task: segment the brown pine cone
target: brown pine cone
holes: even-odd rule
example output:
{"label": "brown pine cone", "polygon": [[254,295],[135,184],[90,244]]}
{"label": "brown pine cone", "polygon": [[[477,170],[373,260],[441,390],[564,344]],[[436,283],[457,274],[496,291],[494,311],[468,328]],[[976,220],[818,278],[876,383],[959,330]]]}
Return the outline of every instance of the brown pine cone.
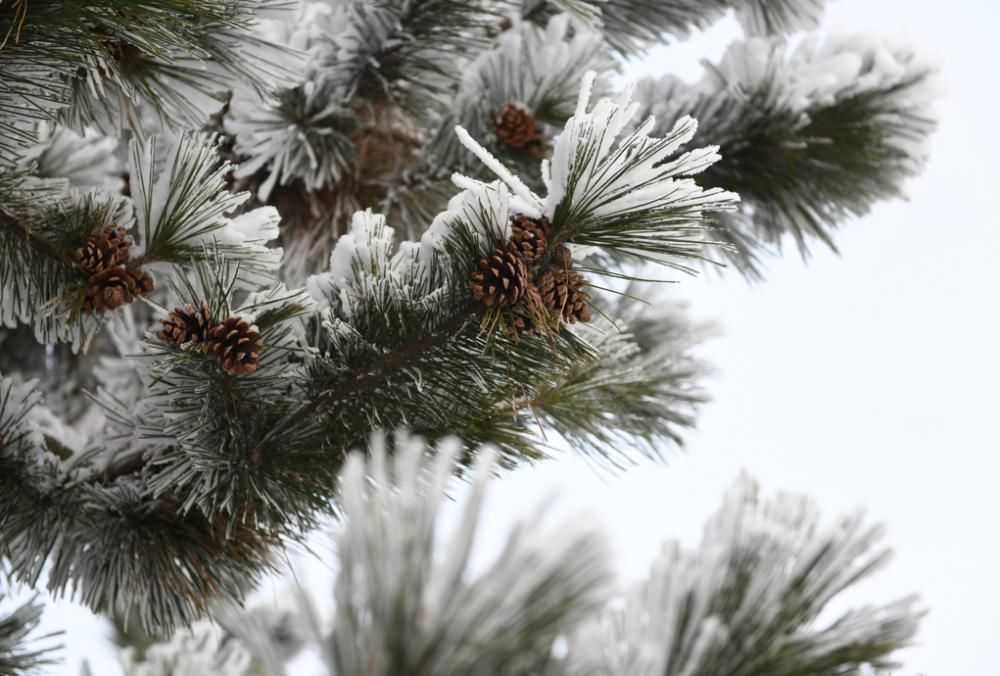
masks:
{"label": "brown pine cone", "polygon": [[[118,40],[107,40],[102,43],[111,59],[120,71],[125,73],[136,72],[142,67],[142,63],[146,58],[146,54],[133,44]],[[102,78],[107,79],[112,75],[104,67],[99,67],[98,72]]]}
{"label": "brown pine cone", "polygon": [[565,271],[571,270],[573,263],[573,257],[568,247],[564,246],[560,246],[553,252],[552,259],[552,263],[553,267]]}
{"label": "brown pine cone", "polygon": [[259,340],[260,334],[246,320],[232,316],[210,330],[208,334],[208,348],[218,363],[231,375],[253,374],[259,366],[259,356],[262,346]]}
{"label": "brown pine cone", "polygon": [[520,254],[526,265],[530,265],[542,258],[544,255],[550,230],[550,224],[547,218],[533,219],[524,215],[511,215],[511,240]]}
{"label": "brown pine cone", "polygon": [[499,144],[518,150],[524,149],[535,144],[540,144],[544,142],[540,126],[532,113],[521,104],[514,102],[509,102],[501,106],[494,114],[490,124]]}
{"label": "brown pine cone", "polygon": [[132,302],[138,293],[136,281],[132,273],[123,265],[118,265],[95,273],[90,276],[87,283],[83,310],[85,314],[102,313]]}
{"label": "brown pine cone", "polygon": [[532,335],[535,331],[535,325],[531,318],[528,316],[518,314],[511,317],[506,320],[503,325],[503,333],[509,339],[516,342],[524,337]]}
{"label": "brown pine cone", "polygon": [[197,308],[190,304],[181,307],[177,307],[164,319],[159,320],[163,327],[156,334],[160,339],[169,344],[176,346],[190,342],[205,342],[210,328],[211,316],[207,302],[203,299]]}
{"label": "brown pine cone", "polygon": [[590,297],[584,290],[587,284],[586,279],[578,273],[572,270],[549,270],[542,277],[537,287],[543,304],[548,309],[559,314],[567,323],[588,322],[592,319],[587,303]]}
{"label": "brown pine cone", "polygon": [[129,271],[136,283],[136,294],[140,296],[147,296],[154,290],[155,286],[153,277],[138,267],[128,267]]}
{"label": "brown pine cone", "polygon": [[469,286],[475,299],[482,302],[487,307],[502,307],[512,305],[518,301],[527,289],[529,281],[526,268],[523,260],[511,243],[500,243],[490,255],[479,262],[478,269],[470,277]]}
{"label": "brown pine cone", "polygon": [[124,228],[109,225],[102,229],[99,233],[89,236],[83,245],[77,249],[74,255],[75,261],[80,268],[90,273],[99,272],[123,263],[127,260],[132,243]]}

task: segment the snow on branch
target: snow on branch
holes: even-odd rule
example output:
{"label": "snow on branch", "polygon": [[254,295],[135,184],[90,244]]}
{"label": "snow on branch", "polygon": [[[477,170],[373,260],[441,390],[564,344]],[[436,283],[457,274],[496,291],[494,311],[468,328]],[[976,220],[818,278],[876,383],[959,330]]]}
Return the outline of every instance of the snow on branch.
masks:
{"label": "snow on branch", "polygon": [[61,447],[45,431],[40,397],[31,383],[18,384],[9,376],[0,377],[0,515],[0,538],[5,544],[12,579],[35,586],[45,574],[48,588],[54,595],[71,594],[96,611],[135,608],[132,619],[146,627],[169,628],[190,622],[205,613],[211,601],[221,598],[241,599],[249,583],[272,565],[273,535],[221,515],[208,515],[196,509],[182,510],[176,495],[153,497],[137,476],[115,483],[104,482],[94,466],[101,448],[77,452]]}
{"label": "snow on branch", "polygon": [[257,190],[257,198],[266,202],[276,185],[285,185],[300,179],[308,191],[315,191],[343,179],[354,166],[355,156],[353,144],[348,136],[359,125],[356,116],[343,105],[344,93],[323,82],[308,81],[295,87],[281,90],[272,97],[262,99],[256,96],[235,96],[230,104],[224,128],[235,140],[234,151],[247,158],[235,171],[235,178],[249,178],[260,172],[267,174]]}
{"label": "snow on branch", "polygon": [[739,196],[718,188],[702,189],[689,176],[703,171],[720,158],[714,147],[703,147],[673,158],[678,148],[693,138],[697,125],[691,118],[682,118],[662,139],[649,136],[656,119],[649,118],[632,131],[627,131],[640,107],[627,90],[618,100],[602,99],[590,109],[590,89],[595,78],[592,72],[582,85],[576,111],[554,143],[552,160],[542,164],[542,177],[548,194],[543,198],[536,196],[524,183],[460,128],[456,131],[464,145],[509,186],[511,193],[550,219],[559,241],[599,247],[608,252],[654,259],[667,265],[682,266],[676,259],[703,258],[706,247],[704,234],[708,212],[733,210]]}
{"label": "snow on branch", "polygon": [[216,676],[251,676],[254,665],[252,655],[240,642],[232,640],[218,627],[211,622],[202,620],[174,633],[169,640],[152,644],[141,656],[132,648],[125,649],[121,655],[122,665],[126,676],[203,676],[209,674]]}
{"label": "snow on branch", "polygon": [[74,157],[94,171],[108,164],[107,149],[88,147],[84,139],[69,139],[65,133],[62,142],[39,146],[36,158],[24,160],[34,170],[53,167],[49,153],[61,153],[67,161],[58,169],[69,177],[39,177],[18,170],[3,176],[10,185],[0,185],[0,323],[11,328],[22,322],[33,325],[39,342],[67,341],[78,351],[96,333],[105,315],[142,298],[148,298],[159,285],[167,286],[190,262],[215,257],[239,262],[244,271],[239,280],[249,289],[272,282],[281,260],[281,250],[266,245],[278,235],[278,212],[272,207],[262,207],[239,214],[234,212],[250,195],[230,193],[226,188],[228,165],[219,162],[214,136],[191,132],[172,139],[160,136],[132,140],[129,168],[131,196],[125,196],[100,188],[81,189],[71,184]]}
{"label": "snow on branch", "polygon": [[141,234],[139,252],[144,259],[157,263],[186,263],[219,253],[228,259],[241,261],[247,283],[260,285],[273,280],[281,259],[281,249],[269,248],[266,244],[277,237],[279,216],[274,207],[260,207],[236,216],[231,214],[250,197],[247,193],[233,194],[227,190],[226,175],[231,167],[219,161],[216,150],[218,139],[206,134],[186,133],[175,139],[159,137],[133,141],[130,146],[130,171],[137,226]]}
{"label": "snow on branch", "polygon": [[818,616],[835,596],[884,565],[889,552],[878,544],[883,529],[866,524],[860,513],[847,515],[822,526],[815,505],[804,497],[781,494],[775,499],[761,500],[756,482],[744,475],[729,489],[723,507],[707,524],[699,550],[686,552],[675,543],[667,543],[646,580],[635,585],[621,605],[576,634],[569,652],[580,665],[596,666],[599,673],[634,675],[656,673],[669,675],[730,673],[763,674],[825,673],[865,667],[886,668],[897,666],[891,654],[912,641],[921,615],[914,598],[846,612],[832,622],[816,625]]}
{"label": "snow on branch", "polygon": [[[504,105],[515,103],[531,113],[536,119],[551,125],[560,126],[573,114],[581,73],[591,70],[609,74],[614,65],[604,48],[602,34],[591,27],[571,22],[569,14],[553,16],[545,27],[523,22],[502,33],[491,50],[483,52],[468,68],[463,78],[456,103],[456,117],[460,124],[478,138],[486,138],[494,124],[494,116]],[[603,77],[600,91],[605,92],[611,90]]]}
{"label": "snow on branch", "polygon": [[0,69],[5,74],[0,83],[0,110],[4,111],[0,125],[0,157],[19,154],[19,146],[30,145],[34,137],[18,117],[71,120],[77,128],[95,124],[111,135],[123,128],[152,130],[161,125],[198,124],[208,111],[219,108],[215,94],[236,79],[259,86],[287,71],[275,66],[275,52],[253,32],[258,13],[277,4],[274,0],[254,0],[238,3],[203,0],[167,0],[153,3],[136,0],[105,1],[47,6],[43,12],[18,1],[0,14]]}
{"label": "snow on branch", "polygon": [[[0,607],[0,673],[28,676],[43,674],[45,668],[57,664],[58,660],[55,654],[59,647],[49,641],[57,635],[31,636],[41,622],[43,606],[35,597],[9,610]],[[0,590],[0,603],[9,602],[6,594]]]}
{"label": "snow on branch", "polygon": [[723,216],[726,237],[740,249],[733,259],[747,274],[759,274],[757,258],[761,250],[779,247],[783,236],[789,233],[804,253],[814,238],[834,247],[832,231],[848,217],[866,214],[877,201],[902,195],[904,181],[920,172],[926,156],[926,143],[935,125],[933,101],[942,92],[938,66],[905,40],[864,35],[836,34],[823,41],[812,35],[791,53],[780,38],[754,38],[732,44],[719,64],[710,67],[701,81],[691,87],[668,76],[657,82],[646,80],[639,87],[650,111],[665,123],[693,114],[700,123],[695,143],[718,143],[723,160],[702,173],[702,182],[739,192],[744,205],[737,214]]}
{"label": "snow on branch", "polygon": [[[338,538],[339,571],[336,589],[336,623],[330,639],[331,673],[343,674],[367,672],[379,674],[406,673],[424,665],[430,673],[509,673],[526,671],[532,663],[543,667],[559,630],[571,626],[601,602],[609,575],[606,545],[600,533],[581,521],[550,525],[540,512],[514,529],[498,557],[478,572],[471,568],[470,558],[480,521],[480,511],[493,462],[491,453],[481,453],[470,475],[472,487],[453,536],[440,543],[438,514],[462,450],[459,443],[445,443],[433,455],[416,442],[403,442],[391,461],[377,443],[370,463],[355,455],[347,462],[342,481],[345,526]],[[436,547],[440,546],[441,558],[434,564]]]}
{"label": "snow on branch", "polygon": [[[591,0],[523,0],[522,14],[538,22],[553,12],[564,10],[602,33],[605,40],[616,50],[626,56],[642,55],[651,47],[667,40],[668,36],[684,38],[697,29],[704,29],[722,17],[728,10],[733,9],[746,34],[752,36],[780,36],[816,27],[825,9],[826,0]],[[547,6],[548,12],[539,9]]]}
{"label": "snow on branch", "polygon": [[804,30],[811,30],[817,28],[825,9],[826,0],[737,0],[733,3],[736,8],[736,16],[744,30],[749,36],[779,36]]}
{"label": "snow on branch", "polygon": [[[880,527],[869,525],[858,511],[825,523],[813,502],[800,495],[761,498],[757,483],[744,474],[728,490],[722,507],[708,522],[699,548],[685,551],[675,542],[666,543],[647,576],[621,596],[615,593],[610,570],[611,553],[595,520],[578,515],[557,524],[548,519],[544,505],[516,524],[494,558],[480,563],[478,543],[494,460],[483,450],[465,476],[469,484],[446,531],[441,510],[448,501],[464,450],[454,440],[432,447],[398,434],[391,455],[381,439],[373,444],[371,458],[351,455],[341,477],[343,521],[336,535],[337,570],[331,631],[313,609],[325,605],[307,593],[299,595],[298,624],[314,627],[304,650],[318,653],[330,676],[362,673],[383,676],[426,670],[437,675],[481,673],[615,676],[747,674],[753,676],[866,672],[899,667],[894,653],[912,642],[922,613],[913,598],[850,610],[823,622],[819,619],[842,592],[878,570],[887,560]],[[253,654],[260,666],[282,653],[275,640],[259,632],[236,648]],[[209,663],[217,643],[206,641],[199,660]]]}

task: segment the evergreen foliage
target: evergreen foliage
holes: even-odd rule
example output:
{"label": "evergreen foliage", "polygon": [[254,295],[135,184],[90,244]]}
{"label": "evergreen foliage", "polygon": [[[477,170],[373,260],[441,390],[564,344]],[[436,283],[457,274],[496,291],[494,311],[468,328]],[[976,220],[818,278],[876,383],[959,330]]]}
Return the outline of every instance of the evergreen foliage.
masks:
{"label": "evergreen foliage", "polygon": [[[39,637],[31,635],[40,624],[42,613],[42,605],[35,597],[28,601],[17,605],[12,609],[3,608],[0,612],[0,673],[26,675],[43,673],[42,669],[55,663],[57,646],[52,643],[53,635]],[[9,600],[6,594],[0,592],[0,603],[6,605]]]}
{"label": "evergreen foliage", "polygon": [[[918,171],[931,122],[934,71],[909,46],[849,37],[807,42],[787,56],[783,35],[816,26],[823,5],[817,0],[620,1],[524,0],[132,1],[0,0],[0,408],[0,549],[13,578],[161,633],[194,622],[224,601],[239,602],[326,513],[362,513],[361,460],[346,460],[379,430],[408,430],[433,444],[455,434],[472,449],[489,444],[505,469],[544,458],[566,444],[611,467],[670,453],[695,420],[705,368],[692,354],[698,334],[683,311],[645,311],[613,297],[646,265],[688,272],[729,260],[757,275],[759,257],[789,232],[802,249],[878,200],[900,194],[903,180]],[[364,637],[362,627],[397,588],[430,667],[452,629],[496,651],[450,653],[451,667],[533,673],[552,667],[544,648],[595,607],[603,559],[590,535],[563,543],[579,569],[514,544],[493,575],[511,582],[503,593],[473,586],[462,592],[470,608],[493,606],[481,625],[457,606],[423,629],[416,602],[426,580],[370,586],[383,573],[376,549],[426,547],[411,563],[427,572],[427,543],[375,532],[356,515],[352,548],[370,578],[351,578],[378,608],[345,608],[341,621],[358,626],[331,646],[338,668],[353,674],[374,650],[389,671],[414,659],[413,646],[375,647],[396,635]],[[623,87],[614,78],[617,60],[709,23],[732,9],[749,35],[695,86],[666,78]],[[795,663],[797,628],[844,581],[831,570],[830,587],[810,590],[797,614],[739,639],[768,644],[755,652],[762,668]],[[856,624],[862,642],[823,643],[833,665],[880,659],[910,637],[911,624]],[[445,474],[477,462],[478,450],[440,459],[420,514],[380,493],[391,519],[431,519]],[[669,662],[695,667],[738,616],[702,617],[712,628]],[[528,257],[512,241],[512,223],[533,222],[544,235]],[[500,304],[475,291],[486,270],[492,285],[516,285]],[[198,331],[165,331],[188,307],[201,312]],[[53,353],[72,365],[58,383],[41,367]],[[416,491],[418,452],[400,470],[407,491]],[[535,570],[518,588],[507,565]],[[221,662],[238,671],[243,657],[228,655]],[[859,557],[871,538],[854,532]],[[677,566],[706,567],[704,560],[678,559]],[[17,616],[34,623],[32,606]]]}
{"label": "evergreen foliage", "polygon": [[841,34],[824,41],[806,40],[791,55],[781,39],[754,38],[731,45],[720,63],[710,67],[702,81],[690,86],[670,76],[640,83],[639,90],[649,105],[646,111],[665,123],[681,115],[692,115],[701,122],[695,143],[716,143],[726,161],[706,170],[701,179],[705,185],[718,185],[740,193],[742,202],[740,212],[721,216],[727,237],[735,244],[730,257],[743,272],[759,278],[762,254],[779,246],[788,234],[804,254],[814,238],[834,249],[833,230],[850,217],[864,216],[877,201],[902,195],[903,180],[919,172],[925,159],[927,138],[934,125],[928,104],[940,87],[935,66],[906,43],[878,36]]}
{"label": "evergreen foliage", "polygon": [[[694,675],[857,674],[895,668],[891,650],[912,640],[920,614],[913,598],[847,611],[833,619],[820,621],[817,616],[842,592],[884,565],[888,551],[879,545],[883,529],[867,524],[860,512],[823,524],[812,501],[792,494],[763,499],[755,482],[744,474],[732,485],[721,508],[706,525],[700,547],[690,552],[669,541],[647,576],[624,594],[615,591],[605,536],[591,520],[552,521],[541,507],[529,520],[515,525],[493,561],[473,564],[470,558],[493,463],[492,455],[480,452],[452,531],[442,534],[439,515],[463,451],[457,443],[445,443],[432,454],[419,441],[402,440],[389,460],[383,443],[375,443],[369,462],[356,454],[347,462],[342,479],[343,521],[335,542],[339,561],[330,632],[308,599],[300,597],[296,610],[246,615],[223,613],[223,632],[195,647],[194,637],[213,635],[208,622],[152,648],[144,661],[127,654],[129,676],[194,676],[192,664],[212,664],[220,675],[284,674],[289,632],[318,654],[328,674],[478,674]],[[233,638],[220,649],[220,635]]]}

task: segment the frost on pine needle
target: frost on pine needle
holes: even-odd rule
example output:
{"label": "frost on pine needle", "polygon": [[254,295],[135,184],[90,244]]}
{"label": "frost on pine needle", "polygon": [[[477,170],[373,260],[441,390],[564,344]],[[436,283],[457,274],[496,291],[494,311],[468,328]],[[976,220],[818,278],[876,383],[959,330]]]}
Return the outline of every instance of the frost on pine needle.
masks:
{"label": "frost on pine needle", "polygon": [[122,176],[123,166],[116,154],[118,144],[115,139],[102,135],[89,128],[80,134],[66,127],[41,122],[37,130],[38,144],[23,153],[18,164],[23,169],[30,169],[33,175],[44,178],[66,178],[72,186],[82,189],[100,189],[118,192],[123,185]]}
{"label": "frost on pine needle", "polygon": [[514,527],[496,559],[477,571],[470,560],[480,521],[480,513],[494,461],[492,453],[480,453],[469,475],[471,490],[462,507],[455,531],[445,540],[440,530],[439,515],[463,450],[457,442],[444,443],[433,453],[415,441],[402,441],[391,459],[382,444],[376,444],[370,462],[355,454],[347,461],[342,480],[344,526],[336,541],[340,569],[335,588],[335,623],[325,653],[331,674],[405,674],[421,668],[433,674],[530,673],[549,662],[554,640],[604,601],[609,575],[605,539],[592,525],[579,521],[551,525],[538,513]]}
{"label": "frost on pine needle", "polygon": [[[15,113],[0,121],[0,318],[5,328],[31,324],[40,350],[56,340],[94,348],[99,364],[86,375],[98,388],[85,414],[62,416],[59,396],[16,416],[24,438],[0,453],[0,530],[14,577],[74,595],[97,612],[132,603],[137,622],[163,629],[195,621],[219,598],[236,600],[275,563],[279,544],[297,539],[340,501],[336,480],[350,449],[364,448],[373,431],[405,426],[433,443],[453,433],[474,447],[490,442],[504,468],[547,456],[563,441],[597,461],[619,467],[676,445],[703,398],[682,317],[630,314],[604,296],[599,276],[629,279],[636,262],[654,261],[681,269],[735,243],[747,256],[785,233],[826,239],[830,223],[891,193],[920,165],[929,80],[905,46],[853,38],[807,41],[790,55],[773,39],[748,39],[698,85],[645,86],[643,107],[629,94],[607,98],[615,51],[631,53],[736,9],[751,33],[784,32],[813,22],[820,5],[809,0],[531,1],[502,7],[480,1],[228,3],[169,0],[152,13],[107,12],[81,2],[29,13],[24,38],[0,11],[0,35],[14,36],[1,50],[0,107]],[[499,589],[528,604],[522,570],[555,565],[516,538],[511,568],[490,573],[504,584],[462,591],[467,608],[487,613],[479,594],[517,622]],[[484,646],[508,625],[479,622],[433,586],[415,618]],[[118,184],[119,157],[127,158],[127,183]],[[489,668],[509,673],[514,656]]]}
{"label": "frost on pine needle", "polygon": [[43,606],[36,596],[11,608],[10,596],[0,588],[0,673],[27,676],[40,675],[46,673],[59,662],[58,653],[60,646],[51,642],[59,634],[51,634],[40,636],[33,636],[41,622]]}
{"label": "frost on pine needle", "polygon": [[779,248],[783,237],[788,233],[804,253],[815,238],[834,248],[833,230],[849,217],[865,215],[877,201],[902,195],[904,181],[922,170],[928,138],[935,126],[934,99],[942,93],[938,67],[907,41],[880,36],[836,34],[824,40],[809,35],[791,52],[781,38],[753,38],[732,44],[718,64],[709,67],[701,81],[689,86],[670,76],[639,85],[649,111],[666,123],[689,114],[700,120],[694,143],[717,143],[724,160],[706,169],[700,181],[739,192],[743,205],[738,214],[722,215],[722,232],[735,246],[733,260],[746,274],[760,275],[760,253]]}
{"label": "frost on pine needle", "polygon": [[226,130],[235,140],[234,151],[245,158],[234,172],[236,178],[250,178],[259,173],[266,177],[259,181],[258,200],[266,201],[276,185],[287,185],[299,179],[308,191],[319,190],[342,179],[354,164],[354,147],[348,135],[357,125],[356,116],[342,105],[343,92],[327,84],[308,81],[297,86],[279,91],[273,98],[233,97],[225,123]]}
{"label": "frost on pine needle", "polygon": [[554,143],[552,158],[543,164],[542,176],[548,195],[539,197],[462,128],[456,130],[462,143],[511,189],[516,197],[545,215],[568,242],[599,247],[609,252],[660,259],[703,257],[705,248],[706,212],[732,210],[739,197],[718,188],[703,189],[687,176],[701,172],[720,158],[713,147],[701,148],[673,158],[677,150],[694,136],[696,125],[691,118],[680,119],[668,134],[660,139],[649,135],[656,121],[651,117],[631,132],[629,127],[639,108],[628,90],[616,101],[604,98],[590,108],[590,96],[595,76],[591,73],[582,84],[575,113],[567,122]]}
{"label": "frost on pine needle", "polygon": [[41,394],[37,388],[37,379],[19,383],[9,376],[5,377],[0,374],[0,445],[0,456],[19,453],[27,453],[40,444],[41,436],[35,428],[27,422],[28,417],[41,400]]}
{"label": "frost on pine needle", "polygon": [[278,236],[279,215],[274,207],[260,207],[233,217],[233,212],[249,198],[247,193],[233,194],[227,190],[225,175],[229,167],[219,162],[215,148],[216,140],[209,135],[189,133],[173,139],[158,136],[143,141],[135,140],[130,144],[130,174],[138,228],[141,234],[136,250],[153,262],[182,264],[212,256],[215,251],[242,263],[246,282],[252,284],[266,283],[273,279],[281,260],[281,250],[266,245]]}
{"label": "frost on pine needle", "polygon": [[249,676],[253,662],[251,654],[243,644],[228,637],[222,629],[208,621],[200,621],[187,628],[175,632],[169,641],[152,644],[140,658],[134,648],[127,648],[122,652],[121,662],[126,676],[204,676],[208,674],[215,676]]}
{"label": "frost on pine needle", "polygon": [[817,27],[824,13],[826,0],[744,0],[735,3],[737,18],[746,33],[751,36],[779,36],[805,30],[811,30]]}
{"label": "frost on pine needle", "polygon": [[[465,466],[462,446],[451,440],[433,447],[398,433],[392,449],[380,438],[373,443],[370,458],[353,453],[341,474],[341,520],[336,536],[337,570],[330,631],[315,610],[317,597],[303,590],[291,625],[313,627],[302,650],[318,654],[330,676],[362,673],[375,676],[416,673],[420,668],[436,675],[507,674],[618,676],[714,676],[731,673],[759,676],[841,673],[873,673],[898,667],[894,654],[912,641],[922,614],[913,598],[849,610],[827,621],[830,605],[843,591],[880,569],[889,553],[880,543],[882,528],[868,525],[858,512],[825,523],[813,502],[802,496],[760,497],[757,483],[744,474],[727,492],[722,508],[708,521],[699,548],[690,551],[668,541],[646,577],[618,595],[609,570],[612,556],[595,520],[578,515],[557,524],[546,518],[545,504],[516,524],[492,560],[477,555],[495,456],[481,448],[472,467]],[[233,633],[259,664],[272,664],[286,653],[288,630],[262,630],[277,623],[250,610],[226,616],[223,625],[256,628]],[[458,471],[469,484],[444,528],[443,509],[450,500]],[[216,647],[208,641],[194,650]],[[280,665],[267,673],[284,673]]]}
{"label": "frost on pine needle", "polygon": [[625,676],[651,674],[706,676],[723,673],[767,674],[812,674],[871,666],[882,669],[897,666],[892,653],[912,642],[921,614],[914,598],[847,611],[832,621],[819,623],[819,615],[838,594],[882,567],[890,553],[879,544],[883,529],[866,524],[860,513],[848,514],[829,524],[821,524],[816,506],[805,497],[785,495],[762,500],[756,482],[744,475],[729,489],[722,509],[707,523],[699,549],[685,552],[677,543],[667,542],[646,579],[635,585],[621,604],[576,633],[569,649],[578,669]]}
{"label": "frost on pine needle", "polygon": [[[488,138],[494,114],[506,104],[516,103],[548,125],[562,125],[572,114],[577,97],[580,73],[591,69],[607,74],[614,66],[601,46],[603,37],[599,31],[580,22],[574,22],[567,13],[552,17],[544,28],[525,21],[501,34],[494,48],[481,54],[465,71],[456,103],[458,123],[480,139]],[[605,78],[601,80],[601,90],[604,94],[611,89]]]}

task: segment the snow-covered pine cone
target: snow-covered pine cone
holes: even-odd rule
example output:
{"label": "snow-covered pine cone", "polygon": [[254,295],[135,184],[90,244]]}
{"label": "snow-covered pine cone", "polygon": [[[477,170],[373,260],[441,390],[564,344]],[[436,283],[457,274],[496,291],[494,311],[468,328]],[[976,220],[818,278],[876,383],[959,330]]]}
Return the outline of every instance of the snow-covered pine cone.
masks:
{"label": "snow-covered pine cone", "polygon": [[524,149],[533,144],[540,144],[544,141],[540,126],[533,114],[521,104],[514,102],[508,102],[499,108],[494,114],[492,120],[492,130],[496,137],[498,144],[518,150]]}
{"label": "snow-covered pine cone", "polygon": [[533,219],[524,215],[511,215],[511,241],[527,266],[530,265],[542,258],[545,252],[550,229],[550,224],[547,218]]}
{"label": "snow-covered pine cone", "polygon": [[203,299],[198,307],[188,303],[182,307],[178,306],[164,319],[160,320],[162,327],[156,334],[163,341],[174,346],[179,346],[184,343],[193,342],[206,342],[210,328],[211,316],[207,302]]}
{"label": "snow-covered pine cone", "polygon": [[583,290],[587,285],[586,279],[576,271],[555,269],[545,272],[537,287],[544,306],[550,310],[559,313],[563,320],[569,323],[582,322],[589,322],[591,318],[588,303],[590,296]]}
{"label": "snow-covered pine cone", "polygon": [[208,332],[208,349],[219,364],[231,375],[248,375],[254,373],[259,366],[259,354],[262,349],[259,332],[247,321],[235,316],[231,316]]}
{"label": "snow-covered pine cone", "polygon": [[99,233],[88,236],[84,244],[75,251],[74,258],[77,265],[85,271],[93,274],[119,265],[127,260],[132,243],[124,228],[110,225],[102,229]]}
{"label": "snow-covered pine cone", "polygon": [[490,255],[480,260],[478,268],[470,277],[469,286],[475,299],[482,302],[486,307],[504,307],[512,305],[518,301],[525,292],[529,283],[526,266],[520,255],[511,243],[504,243],[497,246]]}

